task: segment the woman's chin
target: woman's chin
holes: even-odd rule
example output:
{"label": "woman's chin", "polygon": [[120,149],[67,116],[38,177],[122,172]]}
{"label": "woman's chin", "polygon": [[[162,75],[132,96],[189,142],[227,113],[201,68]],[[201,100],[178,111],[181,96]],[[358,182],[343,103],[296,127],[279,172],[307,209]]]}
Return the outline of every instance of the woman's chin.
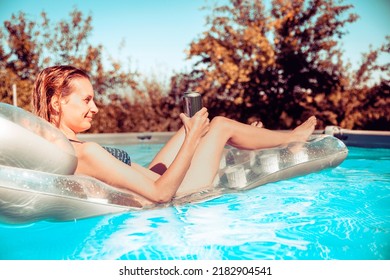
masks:
{"label": "woman's chin", "polygon": [[77,129],[76,133],[81,133],[86,131],[91,128],[91,123],[87,123],[81,126]]}
{"label": "woman's chin", "polygon": [[90,124],[84,128],[83,131],[83,132],[86,131],[91,128],[91,124]]}

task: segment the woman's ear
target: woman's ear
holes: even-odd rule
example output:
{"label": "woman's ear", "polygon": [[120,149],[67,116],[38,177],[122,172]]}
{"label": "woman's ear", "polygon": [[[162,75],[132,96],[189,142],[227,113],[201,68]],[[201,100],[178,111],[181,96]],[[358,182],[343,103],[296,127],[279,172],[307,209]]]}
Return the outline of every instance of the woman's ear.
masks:
{"label": "woman's ear", "polygon": [[60,99],[56,96],[53,96],[50,101],[49,108],[48,107],[49,115],[49,122],[53,124],[54,126],[59,127],[60,114],[61,110],[61,106],[59,100]]}
{"label": "woman's ear", "polygon": [[50,104],[53,110],[55,110],[57,113],[60,112],[60,101],[58,97],[59,96],[55,96],[55,94],[51,99]]}

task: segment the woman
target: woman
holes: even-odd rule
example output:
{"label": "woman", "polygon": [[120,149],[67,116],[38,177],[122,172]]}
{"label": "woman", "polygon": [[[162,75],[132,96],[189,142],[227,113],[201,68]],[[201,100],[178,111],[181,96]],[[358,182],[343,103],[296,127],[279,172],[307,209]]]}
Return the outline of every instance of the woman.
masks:
{"label": "woman", "polygon": [[252,149],[267,148],[298,141],[305,141],[313,132],[317,119],[313,116],[292,131],[287,133],[268,130],[258,125],[247,125],[222,117],[216,117],[210,122],[208,116],[207,108],[203,108],[191,118],[182,113],[180,116],[183,126],[167,143],[155,157],[150,164],[148,169],[130,161],[126,152],[119,150],[106,149],[93,142],[80,142],[76,135],[91,128],[92,117],[99,111],[94,102],[94,92],[88,75],[84,72],[71,66],[53,66],[45,69],[39,73],[34,85],[33,98],[33,109],[34,113],[50,122],[61,130],[73,144],[78,158],[78,164],[75,173],[92,176],[113,186],[130,190],[139,194],[154,202],[161,203],[170,201],[178,191],[182,193],[191,189],[205,187],[211,184],[218,170],[225,144],[244,149]]}

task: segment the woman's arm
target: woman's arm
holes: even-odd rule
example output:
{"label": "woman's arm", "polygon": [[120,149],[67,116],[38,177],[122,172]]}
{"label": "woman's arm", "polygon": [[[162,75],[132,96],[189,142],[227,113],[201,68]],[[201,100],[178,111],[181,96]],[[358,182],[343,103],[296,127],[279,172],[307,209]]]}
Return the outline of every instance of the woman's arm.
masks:
{"label": "woman's arm", "polygon": [[155,202],[165,202],[170,201],[175,194],[186,174],[190,165],[193,156],[200,140],[208,131],[209,123],[207,110],[205,108],[200,111],[191,119],[187,118],[184,114],[180,116],[184,124],[186,132],[186,137],[175,159],[165,173],[161,176],[149,170],[138,165],[130,166],[118,160],[97,144],[89,142],[82,145],[78,145],[77,150],[79,161],[76,172],[94,177],[111,185],[131,190]]}

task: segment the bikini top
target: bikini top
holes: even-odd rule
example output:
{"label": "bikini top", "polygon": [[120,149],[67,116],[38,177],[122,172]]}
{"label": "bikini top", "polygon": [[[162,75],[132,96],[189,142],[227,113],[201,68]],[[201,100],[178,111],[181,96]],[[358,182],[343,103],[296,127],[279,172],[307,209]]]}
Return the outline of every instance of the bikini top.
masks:
{"label": "bikini top", "polygon": [[[117,148],[102,146],[103,148],[119,160],[123,162],[128,165],[131,165],[131,159],[128,153],[125,151],[121,149]],[[82,144],[84,143],[83,141],[79,141],[71,139],[69,139],[69,141]]]}

